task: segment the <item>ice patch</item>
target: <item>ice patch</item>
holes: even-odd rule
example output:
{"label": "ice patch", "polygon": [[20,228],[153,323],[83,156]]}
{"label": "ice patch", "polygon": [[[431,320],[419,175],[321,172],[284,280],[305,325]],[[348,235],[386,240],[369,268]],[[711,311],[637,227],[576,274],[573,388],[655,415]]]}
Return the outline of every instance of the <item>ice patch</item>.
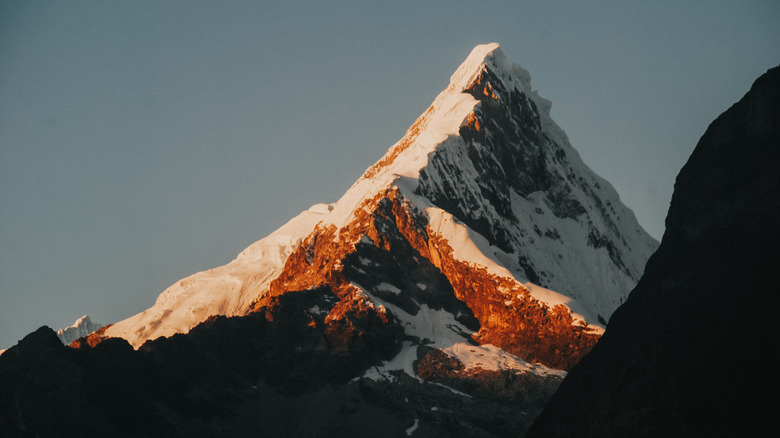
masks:
{"label": "ice patch", "polygon": [[417,360],[417,345],[409,341],[403,341],[401,350],[396,356],[379,366],[375,366],[369,369],[365,372],[364,377],[377,381],[384,380],[392,382],[396,382],[396,377],[389,372],[393,371],[402,370],[408,375],[419,381],[423,381],[417,375],[412,364]]}
{"label": "ice patch", "polygon": [[491,344],[477,346],[466,343],[458,343],[441,350],[458,359],[464,366],[468,370],[482,369],[492,371],[510,371],[518,373],[525,372],[530,372],[536,375],[545,376],[555,376],[564,377],[567,372],[540,365],[530,363],[520,358],[509,353],[502,349]]}
{"label": "ice patch", "polygon": [[415,418],[414,423],[411,427],[406,430],[406,436],[412,436],[413,433],[417,430],[419,423],[419,419],[417,418]]}
{"label": "ice patch", "polygon": [[472,398],[472,396],[463,392],[459,391],[455,389],[440,383],[436,382],[428,382],[436,386],[438,386],[444,388],[457,395],[459,395],[468,398]]}
{"label": "ice patch", "polygon": [[326,315],[330,312],[329,311],[322,309],[318,306],[316,305],[308,309],[308,312],[311,313],[319,315]]}
{"label": "ice patch", "polygon": [[386,282],[383,282],[376,286],[377,290],[390,293],[397,295],[401,293],[403,291],[397,287],[391,284]]}

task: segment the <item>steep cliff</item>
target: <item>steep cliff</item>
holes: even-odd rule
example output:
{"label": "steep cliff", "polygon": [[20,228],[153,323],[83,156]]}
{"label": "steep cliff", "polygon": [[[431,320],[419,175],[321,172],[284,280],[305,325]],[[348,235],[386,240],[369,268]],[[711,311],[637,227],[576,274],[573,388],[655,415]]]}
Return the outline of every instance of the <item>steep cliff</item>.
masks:
{"label": "steep cliff", "polygon": [[780,68],[774,68],[759,78],[745,96],[711,124],[677,178],[662,243],[648,263],[644,275],[625,304],[616,311],[599,343],[570,373],[528,436],[536,437],[573,436],[776,436],[780,429],[774,418],[780,402],[780,344],[774,330],[780,315],[780,258],[778,252],[780,233]]}

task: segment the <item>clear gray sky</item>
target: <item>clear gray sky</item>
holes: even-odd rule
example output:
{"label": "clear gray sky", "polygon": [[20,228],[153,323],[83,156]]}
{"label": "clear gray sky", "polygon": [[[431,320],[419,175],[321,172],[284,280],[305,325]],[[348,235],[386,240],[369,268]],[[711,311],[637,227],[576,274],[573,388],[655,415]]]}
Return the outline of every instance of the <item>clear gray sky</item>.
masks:
{"label": "clear gray sky", "polygon": [[311,2],[284,1],[3,1],[0,5],[0,347],[8,347],[39,326],[63,327],[85,313],[101,323],[114,322],[150,307],[159,293],[181,277],[229,262],[239,252],[315,202],[333,202],[396,141],[446,84],[451,73],[476,44],[498,41],[507,56],[530,71],[534,88],[553,103],[552,114],[589,166],[612,183],[646,229],[660,239],[675,176],[711,121],[747,92],[754,79],[780,62],[780,6],[779,1],[399,1]]}

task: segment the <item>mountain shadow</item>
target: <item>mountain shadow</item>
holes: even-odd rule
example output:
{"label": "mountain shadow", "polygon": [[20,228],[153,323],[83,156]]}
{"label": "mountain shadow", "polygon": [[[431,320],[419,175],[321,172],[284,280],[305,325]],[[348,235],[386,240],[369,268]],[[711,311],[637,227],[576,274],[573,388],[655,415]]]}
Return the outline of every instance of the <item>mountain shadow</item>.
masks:
{"label": "mountain shadow", "polygon": [[528,437],[596,436],[601,437],[710,436],[780,436],[780,426],[775,417],[780,401],[780,339],[775,332],[780,315],[780,171],[780,67],[773,68],[756,80],[749,92],[711,124],[678,176],[661,245],[648,262],[645,273],[625,303],[614,314],[603,337],[565,379],[561,387],[532,428]]}

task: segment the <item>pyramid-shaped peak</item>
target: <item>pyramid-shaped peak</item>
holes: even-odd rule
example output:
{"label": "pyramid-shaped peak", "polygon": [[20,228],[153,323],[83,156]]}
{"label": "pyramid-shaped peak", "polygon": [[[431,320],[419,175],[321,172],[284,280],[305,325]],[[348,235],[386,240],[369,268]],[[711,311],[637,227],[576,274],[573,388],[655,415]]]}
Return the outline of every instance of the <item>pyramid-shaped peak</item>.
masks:
{"label": "pyramid-shaped peak", "polygon": [[485,71],[489,71],[503,82],[504,87],[508,89],[515,88],[521,91],[530,91],[530,74],[524,69],[507,58],[502,51],[498,43],[493,43],[477,45],[471,52],[466,59],[451,76],[449,89],[456,92],[461,92],[469,88],[478,76]]}
{"label": "pyramid-shaped peak", "polygon": [[[415,252],[389,256],[394,260],[427,258],[437,270],[445,252],[469,265],[479,266],[526,291],[528,281],[537,285],[537,299],[555,305],[572,301],[578,320],[589,324],[600,316],[607,318],[635,283],[655,244],[641,229],[609,184],[592,173],[576,154],[562,130],[549,117],[550,104],[531,90],[529,73],[505,57],[497,42],[476,46],[452,75],[450,83],[398,141],[333,204],[319,204],[304,212],[267,237],[249,246],[234,262],[185,278],[163,291],[152,308],[113,325],[102,333],[107,337],[123,337],[137,348],[149,339],[186,332],[213,315],[241,316],[287,291],[303,291],[332,280],[334,287],[346,294],[352,287],[343,270],[354,259],[372,261],[368,254],[352,257],[359,248],[384,254],[394,248],[413,248]],[[427,290],[408,277],[402,286],[385,272],[373,279],[368,276],[368,265],[354,266],[349,271],[361,288],[377,288],[381,296],[408,290]],[[568,262],[573,252],[589,263]],[[417,272],[411,266],[398,267],[396,272]],[[442,249],[430,249],[440,241]],[[371,266],[386,266],[385,260]]]}
{"label": "pyramid-shaped peak", "polygon": [[500,53],[500,47],[499,43],[492,42],[494,43],[483,44],[475,46],[463,64],[474,63],[484,63],[484,61],[488,56],[497,51]]}

